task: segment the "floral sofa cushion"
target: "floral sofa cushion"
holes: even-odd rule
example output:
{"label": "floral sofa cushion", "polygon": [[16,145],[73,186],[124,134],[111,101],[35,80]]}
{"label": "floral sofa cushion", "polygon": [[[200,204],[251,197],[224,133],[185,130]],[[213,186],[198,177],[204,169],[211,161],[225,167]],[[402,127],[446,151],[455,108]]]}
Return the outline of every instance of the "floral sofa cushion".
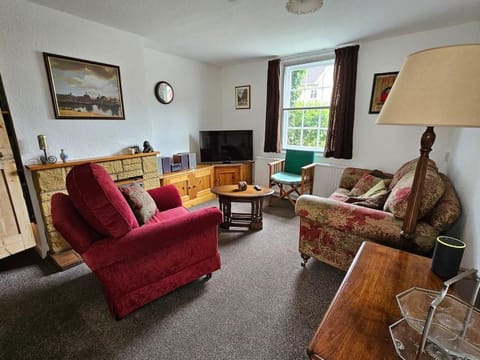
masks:
{"label": "floral sofa cushion", "polygon": [[349,194],[350,196],[357,197],[363,194],[364,194],[376,185],[382,181],[382,178],[377,177],[370,174],[371,173],[366,173],[362,175],[362,176],[353,187]]}
{"label": "floral sofa cushion", "polygon": [[[411,160],[402,165],[394,174],[391,182],[388,189],[392,190],[401,178],[402,178],[408,173],[412,171],[415,171],[417,162],[418,162],[418,158]],[[438,172],[437,166],[433,160],[429,159],[427,165],[427,169],[433,170]]]}
{"label": "floral sofa cushion", "polygon": [[445,190],[443,195],[432,210],[422,219],[432,225],[437,231],[441,232],[445,231],[452,226],[461,214],[461,205],[457,194],[449,178],[445,174],[439,173],[439,174],[442,179],[445,186]]}
{"label": "floral sofa cushion", "polygon": [[[387,187],[384,180],[381,180],[378,182],[365,192],[359,195],[354,197],[350,196],[346,201],[348,203],[371,208],[376,209],[383,209],[384,204],[387,197],[388,193]],[[354,191],[352,190],[350,194]]]}
{"label": "floral sofa cushion", "polygon": [[[415,170],[411,170],[401,177],[392,189],[390,194],[387,199],[384,206],[384,210],[390,212],[399,219],[404,219],[406,215],[406,211],[415,173]],[[429,167],[427,169],[418,215],[418,219],[423,218],[435,205],[442,196],[445,190],[445,186],[443,181],[436,169]]]}

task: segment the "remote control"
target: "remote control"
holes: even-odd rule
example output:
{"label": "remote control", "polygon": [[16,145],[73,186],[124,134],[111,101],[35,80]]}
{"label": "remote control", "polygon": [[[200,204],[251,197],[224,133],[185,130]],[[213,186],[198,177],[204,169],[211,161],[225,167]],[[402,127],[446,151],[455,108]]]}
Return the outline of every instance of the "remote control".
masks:
{"label": "remote control", "polygon": [[258,185],[254,185],[254,189],[257,191],[260,191],[261,189],[262,188]]}

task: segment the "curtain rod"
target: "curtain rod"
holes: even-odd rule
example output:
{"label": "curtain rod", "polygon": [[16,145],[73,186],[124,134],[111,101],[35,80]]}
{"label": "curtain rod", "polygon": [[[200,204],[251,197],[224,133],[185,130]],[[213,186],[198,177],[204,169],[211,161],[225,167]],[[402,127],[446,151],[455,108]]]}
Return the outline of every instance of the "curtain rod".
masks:
{"label": "curtain rod", "polygon": [[343,44],[339,45],[334,48],[330,48],[301,53],[287,55],[285,56],[277,56],[269,60],[274,60],[279,59],[282,61],[294,60],[304,58],[308,58],[318,56],[326,55],[334,53],[335,49],[341,48],[358,45],[359,44],[353,43],[346,43],[348,44]]}

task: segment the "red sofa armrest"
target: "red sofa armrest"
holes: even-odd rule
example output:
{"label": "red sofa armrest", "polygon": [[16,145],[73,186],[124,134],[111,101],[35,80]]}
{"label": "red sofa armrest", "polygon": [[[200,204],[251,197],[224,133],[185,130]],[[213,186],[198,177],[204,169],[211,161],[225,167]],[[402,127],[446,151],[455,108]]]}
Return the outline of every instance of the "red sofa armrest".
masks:
{"label": "red sofa armrest", "polygon": [[[139,228],[134,229],[125,235],[119,238],[109,238],[103,239],[94,243],[83,256],[84,259],[92,271],[109,266],[113,263],[130,260],[134,258],[140,258],[148,254],[153,253],[159,249],[178,245],[184,239],[188,237],[198,237],[199,241],[202,238],[200,234],[205,231],[215,227],[222,222],[222,215],[221,211],[214,207],[200,209],[186,214],[187,215],[168,219],[162,222],[149,224],[143,226]],[[215,243],[209,245],[217,247],[216,238]]]}
{"label": "red sofa armrest", "polygon": [[154,200],[159,211],[162,211],[177,207],[182,206],[182,201],[179,193],[177,188],[173,185],[168,185],[164,186],[151,189],[146,191],[151,195]]}

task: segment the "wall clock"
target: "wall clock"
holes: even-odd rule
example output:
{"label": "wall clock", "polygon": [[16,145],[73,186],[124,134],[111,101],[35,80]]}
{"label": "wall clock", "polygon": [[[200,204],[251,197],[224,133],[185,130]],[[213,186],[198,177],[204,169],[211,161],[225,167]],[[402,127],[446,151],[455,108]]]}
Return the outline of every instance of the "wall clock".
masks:
{"label": "wall clock", "polygon": [[156,97],[158,101],[164,104],[168,104],[172,102],[174,97],[174,92],[173,88],[168,82],[164,81],[159,81],[155,86],[154,92]]}

